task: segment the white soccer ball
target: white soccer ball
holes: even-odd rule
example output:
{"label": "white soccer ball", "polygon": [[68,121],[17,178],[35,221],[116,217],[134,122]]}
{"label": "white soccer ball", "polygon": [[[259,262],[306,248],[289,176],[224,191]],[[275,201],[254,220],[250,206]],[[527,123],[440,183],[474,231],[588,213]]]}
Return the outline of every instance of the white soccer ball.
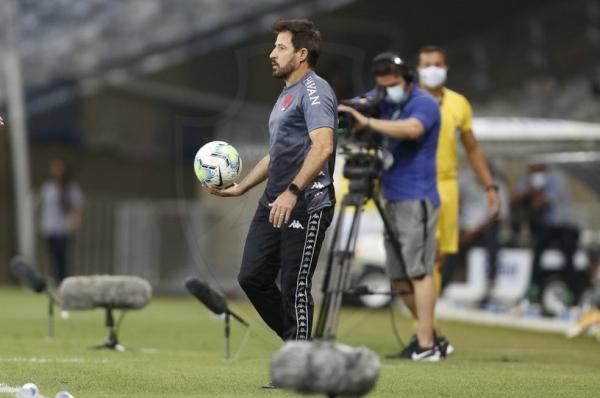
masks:
{"label": "white soccer ball", "polygon": [[38,388],[35,384],[31,383],[26,383],[21,387],[17,393],[17,397],[20,398],[33,398],[37,397],[39,393],[39,389]]}
{"label": "white soccer ball", "polygon": [[242,161],[236,149],[227,143],[222,141],[213,141],[206,144],[199,149],[195,156],[194,163],[195,174],[200,182],[217,189],[221,189],[231,186],[242,170]]}

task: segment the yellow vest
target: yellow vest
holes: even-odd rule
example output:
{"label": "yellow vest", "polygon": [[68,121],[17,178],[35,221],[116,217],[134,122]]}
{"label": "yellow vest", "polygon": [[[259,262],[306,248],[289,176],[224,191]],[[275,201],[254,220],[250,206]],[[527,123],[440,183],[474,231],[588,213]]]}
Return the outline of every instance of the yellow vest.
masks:
{"label": "yellow vest", "polygon": [[442,90],[443,95],[440,109],[441,113],[441,125],[436,158],[437,166],[437,174],[438,180],[457,178],[458,160],[457,141],[460,135],[472,129],[472,111],[471,106],[468,101],[463,95],[444,87]]}

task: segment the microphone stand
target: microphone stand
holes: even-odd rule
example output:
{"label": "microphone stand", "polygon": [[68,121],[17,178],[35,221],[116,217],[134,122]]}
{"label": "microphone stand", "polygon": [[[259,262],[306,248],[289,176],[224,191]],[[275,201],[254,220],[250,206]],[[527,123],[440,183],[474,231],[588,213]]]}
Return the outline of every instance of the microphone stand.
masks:
{"label": "microphone stand", "polygon": [[46,290],[46,291],[48,298],[48,338],[52,340],[55,336],[54,331],[54,307],[56,303],[56,299],[52,293],[50,291]]}
{"label": "microphone stand", "polygon": [[230,359],[230,339],[231,325],[230,318],[232,317],[243,325],[249,328],[249,324],[242,318],[238,315],[231,311],[232,310],[227,309],[224,313],[225,313],[225,323],[224,327],[225,339],[225,359],[228,360]]}

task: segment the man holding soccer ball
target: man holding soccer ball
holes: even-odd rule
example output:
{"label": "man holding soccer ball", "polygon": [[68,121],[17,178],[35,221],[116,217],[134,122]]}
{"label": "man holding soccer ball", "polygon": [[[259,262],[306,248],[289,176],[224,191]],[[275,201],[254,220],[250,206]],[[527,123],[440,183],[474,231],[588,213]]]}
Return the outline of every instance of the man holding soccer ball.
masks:
{"label": "man holding soccer ball", "polygon": [[[239,184],[222,190],[205,187],[212,194],[225,197],[240,196],[267,179],[267,185],[249,229],[238,279],[241,286],[265,322],[284,340],[310,340],[313,314],[313,303],[311,293],[312,278],[325,232],[333,217],[335,198],[333,179],[336,140],[333,129],[337,126],[337,103],[335,95],[328,83],[313,71],[319,55],[321,36],[311,21],[300,19],[279,21],[272,26],[277,38],[270,56],[273,76],[285,80],[285,87],[276,102],[269,119],[270,144],[269,151]],[[281,290],[275,283],[281,270]]]}

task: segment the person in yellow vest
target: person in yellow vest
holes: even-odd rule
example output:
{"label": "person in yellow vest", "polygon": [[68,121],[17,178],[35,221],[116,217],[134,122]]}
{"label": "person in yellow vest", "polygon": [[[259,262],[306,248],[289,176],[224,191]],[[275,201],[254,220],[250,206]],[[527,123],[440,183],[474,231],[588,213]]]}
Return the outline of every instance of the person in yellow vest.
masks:
{"label": "person in yellow vest", "polygon": [[434,269],[434,278],[437,294],[441,289],[441,274],[440,269],[443,264],[446,255],[457,253],[459,245],[459,195],[457,175],[458,171],[458,152],[457,143],[460,139],[470,163],[486,193],[488,203],[490,220],[497,219],[500,209],[500,201],[498,193],[498,187],[493,181],[485,156],[472,132],[472,110],[469,102],[464,96],[444,86],[448,69],[447,54],[445,50],[436,46],[425,46],[419,50],[417,66],[420,86],[435,98],[440,105],[441,115],[441,125],[436,160],[438,190],[441,200],[441,204],[437,229],[437,254]]}

